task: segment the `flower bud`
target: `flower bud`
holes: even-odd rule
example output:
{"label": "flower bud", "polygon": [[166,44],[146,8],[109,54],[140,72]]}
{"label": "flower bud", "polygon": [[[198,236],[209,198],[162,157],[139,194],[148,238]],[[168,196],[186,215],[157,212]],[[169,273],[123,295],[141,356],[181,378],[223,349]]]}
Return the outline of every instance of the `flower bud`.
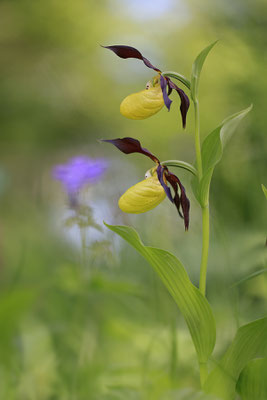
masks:
{"label": "flower bud", "polygon": [[161,87],[159,83],[155,84],[157,85],[151,87],[148,85],[146,89],[128,96],[123,100],[120,106],[120,111],[122,115],[128,118],[136,120],[146,119],[161,110],[164,105],[164,101]]}
{"label": "flower bud", "polygon": [[165,192],[157,177],[158,176],[151,176],[129,188],[121,197],[118,204],[121,210],[126,213],[132,213],[137,214],[146,212],[152,209],[162,202],[166,196]]}

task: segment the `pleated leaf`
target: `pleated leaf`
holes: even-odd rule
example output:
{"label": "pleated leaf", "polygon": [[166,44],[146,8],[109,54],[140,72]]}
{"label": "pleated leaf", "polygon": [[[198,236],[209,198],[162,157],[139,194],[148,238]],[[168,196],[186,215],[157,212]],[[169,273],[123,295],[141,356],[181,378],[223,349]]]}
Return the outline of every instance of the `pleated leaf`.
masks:
{"label": "pleated leaf", "polygon": [[200,76],[204,62],[211,49],[212,49],[217,42],[218,41],[215,41],[204,49],[200,53],[195,60],[192,67],[191,80],[191,96],[193,101],[197,100],[199,82]]}
{"label": "pleated leaf", "polygon": [[142,242],[138,234],[133,228],[126,226],[117,226],[104,224],[111,230],[119,235],[139,252],[149,263],[153,267],[160,277],[162,281],[175,301],[184,317],[188,326],[198,356],[199,362],[206,362],[211,354],[213,350],[215,342],[216,334],[215,322],[211,308],[207,300],[201,293],[197,287],[192,284],[185,269],[179,260],[172,254],[162,249],[146,246]]}
{"label": "pleated leaf", "polygon": [[261,187],[262,185],[262,189],[264,194],[267,200],[267,189],[262,183]]}
{"label": "pleated leaf", "polygon": [[247,365],[242,371],[239,377],[237,384],[237,391],[241,396],[242,400],[249,400],[253,399],[262,400],[267,400],[267,359],[265,358],[263,359],[257,359],[250,361]]}
{"label": "pleated leaf", "polygon": [[206,137],[202,145],[201,151],[202,155],[203,173],[202,178],[199,183],[197,178],[193,178],[192,184],[193,190],[197,199],[203,207],[208,204],[209,192],[210,184],[214,169],[217,163],[221,160],[224,148],[227,143],[236,129],[241,120],[243,119],[252,108],[252,104],[250,107],[235,114],[224,120],[220,126],[218,127]]}
{"label": "pleated leaf", "polygon": [[[204,388],[206,392],[214,394],[225,400],[234,400],[236,395],[236,387],[237,381],[241,372],[248,362],[257,357],[263,357],[267,355],[267,318],[263,318],[252,322],[239,328],[233,341],[220,362],[210,374],[206,380]],[[250,400],[258,398],[252,396]]]}

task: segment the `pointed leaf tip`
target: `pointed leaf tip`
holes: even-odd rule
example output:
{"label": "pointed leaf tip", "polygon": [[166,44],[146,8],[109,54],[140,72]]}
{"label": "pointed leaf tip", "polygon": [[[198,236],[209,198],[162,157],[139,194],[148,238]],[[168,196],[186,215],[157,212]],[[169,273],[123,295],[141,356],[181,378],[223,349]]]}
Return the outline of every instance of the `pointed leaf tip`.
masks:
{"label": "pointed leaf tip", "polygon": [[194,62],[192,67],[191,80],[191,96],[193,101],[197,100],[198,93],[198,89],[201,71],[206,58],[209,53],[218,41],[219,40],[216,40],[208,46],[202,50],[196,58]]}
{"label": "pointed leaf tip", "polygon": [[238,112],[227,118],[213,131],[204,139],[201,149],[203,168],[203,176],[200,182],[194,178],[192,182],[192,187],[197,199],[203,207],[207,204],[210,184],[212,177],[214,168],[218,163],[221,160],[225,146],[228,142],[237,128],[239,124],[252,108],[252,104],[244,110]]}

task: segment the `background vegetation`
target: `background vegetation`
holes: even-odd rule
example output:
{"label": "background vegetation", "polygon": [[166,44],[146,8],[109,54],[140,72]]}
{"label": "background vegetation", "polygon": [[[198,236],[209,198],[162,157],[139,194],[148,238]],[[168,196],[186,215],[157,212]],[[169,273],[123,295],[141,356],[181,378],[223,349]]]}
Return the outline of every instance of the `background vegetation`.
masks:
{"label": "background vegetation", "polygon": [[267,275],[263,274],[234,286],[240,280],[267,266],[266,241],[266,203],[260,184],[267,184],[266,163],[266,57],[267,4],[264,0],[211,1],[181,0],[107,0],[45,1],[41,3],[34,0],[1,0],[0,5],[0,83],[1,153],[0,176],[1,214],[0,241],[0,398],[25,400],[80,399],[145,400],[192,399],[199,386],[194,349],[184,323],[172,300],[153,271],[140,256],[105,229],[101,232],[93,228],[87,230],[87,253],[82,257],[79,231],[75,226],[67,227],[64,222],[70,214],[66,197],[60,185],[50,177],[53,166],[77,155],[108,158],[109,169],[102,181],[81,193],[84,203],[92,205],[96,222],[125,223],[137,227],[145,243],[162,247],[177,254],[186,266],[193,282],[197,283],[200,249],[200,213],[191,193],[189,177],[183,172],[179,173],[191,199],[191,227],[186,235],[174,208],[166,202],[147,214],[137,216],[121,215],[116,201],[124,190],[142,178],[151,163],[137,155],[127,157],[108,145],[98,143],[97,139],[132,136],[138,139],[161,159],[181,158],[193,163],[193,112],[190,108],[187,129],[183,131],[178,113],[179,101],[175,99],[170,114],[165,109],[152,118],[142,121],[129,121],[119,114],[119,104],[126,95],[142,89],[152,73],[136,60],[121,60],[99,45],[120,44],[132,45],[163,70],[176,70],[189,77],[194,57],[208,44],[220,38],[204,67],[200,90],[202,138],[229,115],[254,103],[254,108],[233,139],[216,171],[211,194],[212,238],[208,280],[208,298],[212,305],[218,326],[217,355],[225,349],[239,325],[265,315],[267,296]]}

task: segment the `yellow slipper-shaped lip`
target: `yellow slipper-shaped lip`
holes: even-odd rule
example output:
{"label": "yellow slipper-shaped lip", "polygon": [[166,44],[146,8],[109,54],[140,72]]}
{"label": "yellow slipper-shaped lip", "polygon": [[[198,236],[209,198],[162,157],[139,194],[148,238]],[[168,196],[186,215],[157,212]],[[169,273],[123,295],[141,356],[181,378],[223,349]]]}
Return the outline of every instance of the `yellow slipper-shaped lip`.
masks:
{"label": "yellow slipper-shaped lip", "polygon": [[156,176],[152,176],[136,184],[128,189],[120,198],[118,203],[119,207],[123,212],[137,214],[146,212],[153,209],[158,205],[165,199],[166,195],[164,190]]}
{"label": "yellow slipper-shaped lip", "polygon": [[164,105],[164,101],[162,91],[159,83],[155,86],[153,86],[139,92],[130,95],[125,98],[122,102],[120,106],[120,111],[122,115],[128,118],[136,120],[140,120],[145,119],[155,114],[161,110]]}

